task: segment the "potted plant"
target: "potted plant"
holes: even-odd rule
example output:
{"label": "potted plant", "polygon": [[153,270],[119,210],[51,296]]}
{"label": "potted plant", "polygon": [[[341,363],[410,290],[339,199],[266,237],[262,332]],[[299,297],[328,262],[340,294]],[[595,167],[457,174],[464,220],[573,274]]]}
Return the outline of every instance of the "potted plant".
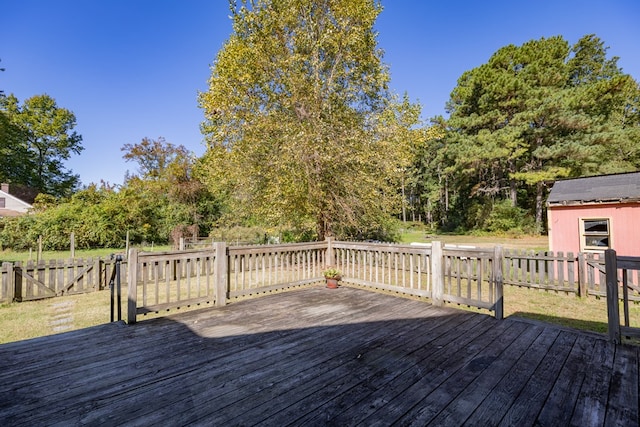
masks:
{"label": "potted plant", "polygon": [[323,272],[323,274],[326,280],[327,286],[328,288],[335,289],[338,287],[338,281],[342,278],[340,270],[337,269],[333,267],[330,267]]}

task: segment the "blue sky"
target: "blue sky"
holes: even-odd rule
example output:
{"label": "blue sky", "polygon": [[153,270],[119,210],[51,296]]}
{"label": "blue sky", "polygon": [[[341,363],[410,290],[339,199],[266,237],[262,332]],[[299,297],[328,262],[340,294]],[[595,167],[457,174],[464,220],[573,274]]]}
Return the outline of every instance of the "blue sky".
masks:
{"label": "blue sky", "polygon": [[[45,93],[56,99],[58,106],[74,111],[78,123],[76,131],[83,136],[84,151],[67,162],[67,167],[79,175],[84,185],[103,180],[120,185],[127,170],[135,171],[136,165],[124,161],[120,148],[127,143],[136,143],[147,137],[155,139],[162,136],[169,142],[183,145],[199,155],[206,150],[198,127],[204,115],[197,105],[197,92],[206,90],[211,64],[231,31],[227,0],[0,0],[0,67],[7,68],[0,76],[0,89],[16,95],[21,102],[31,96]],[[407,92],[412,100],[422,103],[424,119],[443,113],[450,93],[462,73],[486,62],[495,51],[508,44],[519,45],[531,39],[561,35],[573,45],[583,35],[594,33],[609,46],[609,56],[620,56],[619,64],[625,72],[640,81],[640,2],[636,0],[594,0],[474,1],[382,0],[384,9],[377,21],[379,46],[385,51],[384,61],[390,66],[393,90],[399,94]]]}

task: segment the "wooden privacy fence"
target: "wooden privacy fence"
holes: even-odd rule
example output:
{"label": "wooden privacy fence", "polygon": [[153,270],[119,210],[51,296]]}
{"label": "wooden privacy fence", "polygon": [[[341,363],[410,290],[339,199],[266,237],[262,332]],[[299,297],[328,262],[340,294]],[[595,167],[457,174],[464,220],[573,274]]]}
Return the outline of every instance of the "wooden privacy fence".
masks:
{"label": "wooden privacy fence", "polygon": [[[503,280],[505,285],[510,285],[570,293],[583,297],[591,295],[601,297],[606,297],[605,263],[604,256],[598,253],[579,253],[575,255],[570,252],[565,255],[564,253],[524,251],[509,250],[505,249],[503,259]],[[638,276],[632,279],[632,283],[638,283]]]}
{"label": "wooden privacy fence", "polygon": [[29,261],[25,263],[20,262],[10,263],[6,262],[2,264],[0,288],[0,302],[27,301],[48,298],[65,295],[92,292],[106,287],[114,265],[113,261],[99,258],[77,259],[42,261],[37,262]]}
{"label": "wooden privacy fence", "polygon": [[[616,254],[615,250],[610,249],[605,251],[606,277],[607,306],[608,316],[608,331],[610,340],[616,343],[620,343],[623,337],[640,339],[640,328],[630,327],[629,301],[637,301],[640,294],[640,289],[637,285],[637,279],[640,278],[640,257],[620,256]],[[620,311],[622,307],[624,324],[620,324]],[[636,279],[636,286],[630,280],[634,275]],[[618,295],[622,289],[622,296]]]}

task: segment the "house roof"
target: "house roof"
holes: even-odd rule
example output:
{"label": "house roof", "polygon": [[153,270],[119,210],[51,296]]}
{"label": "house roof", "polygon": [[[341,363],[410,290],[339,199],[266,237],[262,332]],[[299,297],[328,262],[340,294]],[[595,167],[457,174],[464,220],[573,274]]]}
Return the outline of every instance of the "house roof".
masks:
{"label": "house roof", "polygon": [[547,206],[561,205],[582,204],[615,203],[623,203],[627,202],[640,201],[640,172],[579,178],[574,179],[560,180],[555,182],[547,200]]}

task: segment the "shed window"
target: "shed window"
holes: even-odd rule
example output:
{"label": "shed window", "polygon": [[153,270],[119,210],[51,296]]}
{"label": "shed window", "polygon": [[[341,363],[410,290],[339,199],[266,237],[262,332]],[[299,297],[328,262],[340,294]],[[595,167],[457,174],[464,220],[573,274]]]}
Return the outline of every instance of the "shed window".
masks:
{"label": "shed window", "polygon": [[582,219],[581,224],[582,231],[581,240],[582,249],[586,251],[602,251],[611,247],[610,242],[610,223],[609,219],[601,219]]}
{"label": "shed window", "polygon": [[6,200],[3,196],[1,199],[0,197],[0,208],[5,208],[6,206]]}

